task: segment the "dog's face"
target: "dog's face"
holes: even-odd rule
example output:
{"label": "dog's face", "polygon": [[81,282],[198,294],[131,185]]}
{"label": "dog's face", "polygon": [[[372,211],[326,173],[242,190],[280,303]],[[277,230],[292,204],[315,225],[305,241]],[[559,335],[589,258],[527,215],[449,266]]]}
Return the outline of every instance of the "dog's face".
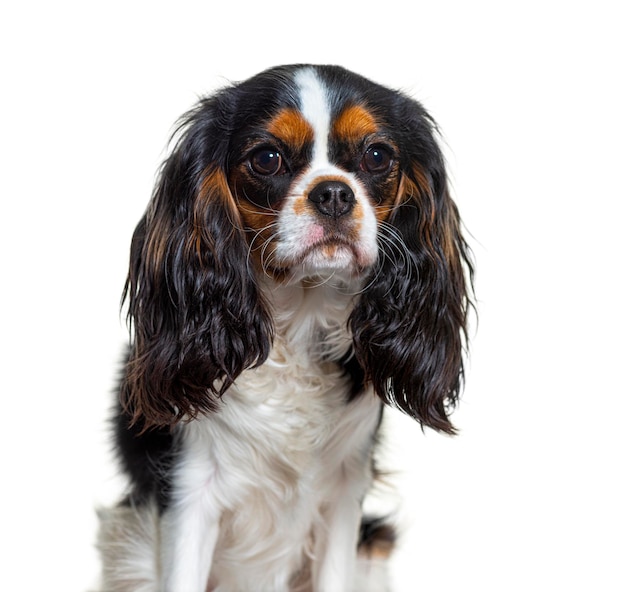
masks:
{"label": "dog's face", "polygon": [[448,192],[444,160],[437,143],[434,122],[418,102],[337,66],[285,66],[271,69],[202,100],[182,120],[178,142],[165,162],[149,206],[134,234],[126,293],[135,333],[123,393],[135,417],[150,425],[162,425],[217,408],[220,397],[244,370],[264,362],[273,344],[276,308],[265,280],[314,287],[312,280],[339,278],[342,290],[351,279],[354,296],[346,311],[352,351],[367,381],[382,398],[434,429],[452,430],[446,411],[459,392],[462,370],[462,348],[469,298],[465,269],[472,270],[456,207]]}
{"label": "dog's face", "polygon": [[295,73],[291,99],[281,104],[279,89],[275,89],[274,104],[269,113],[261,97],[250,97],[258,102],[257,115],[243,123],[234,138],[232,166],[228,172],[228,183],[247,234],[254,260],[263,272],[278,279],[304,275],[322,275],[346,272],[352,276],[362,274],[374,264],[378,257],[378,227],[388,218],[397,200],[400,181],[400,151],[382,105],[373,105],[368,95],[323,79],[310,68]]}

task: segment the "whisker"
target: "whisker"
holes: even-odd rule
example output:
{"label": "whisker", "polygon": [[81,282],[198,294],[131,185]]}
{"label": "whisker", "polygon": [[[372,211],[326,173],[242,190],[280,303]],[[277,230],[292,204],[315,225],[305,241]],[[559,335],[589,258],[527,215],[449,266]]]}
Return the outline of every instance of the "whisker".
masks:
{"label": "whisker", "polygon": [[261,260],[262,268],[266,274],[266,271],[264,262],[266,249],[270,243],[274,240],[277,235],[278,234],[271,229],[278,227],[278,223],[275,221],[270,224],[263,227],[255,231],[254,234],[249,242],[247,256],[247,264],[250,270],[252,256],[252,252],[255,248],[255,244],[259,238],[261,238],[263,234],[269,230],[272,230],[270,236],[261,243],[258,247],[261,251]]}

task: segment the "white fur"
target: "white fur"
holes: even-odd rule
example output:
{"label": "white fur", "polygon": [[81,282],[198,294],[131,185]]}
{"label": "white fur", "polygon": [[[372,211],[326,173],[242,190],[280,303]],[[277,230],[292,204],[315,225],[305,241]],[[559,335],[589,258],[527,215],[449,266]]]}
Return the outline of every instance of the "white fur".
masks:
{"label": "white fur", "polygon": [[323,169],[331,165],[328,159],[328,140],[330,132],[331,117],[328,102],[327,91],[315,72],[312,68],[306,68],[301,70],[296,74],[295,81],[299,91],[300,107],[300,112],[312,127],[314,132],[314,142],[311,169]]}
{"label": "white fur", "polygon": [[98,542],[103,567],[102,580],[100,588],[101,592],[157,592],[159,588],[160,567],[157,550],[159,546],[159,518],[155,505],[147,505],[140,508],[121,506],[110,509],[99,509],[100,528]]}

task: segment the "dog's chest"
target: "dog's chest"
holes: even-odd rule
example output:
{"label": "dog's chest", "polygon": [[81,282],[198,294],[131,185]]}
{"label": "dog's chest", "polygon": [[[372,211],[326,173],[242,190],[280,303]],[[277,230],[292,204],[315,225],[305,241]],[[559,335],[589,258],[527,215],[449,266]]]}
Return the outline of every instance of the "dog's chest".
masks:
{"label": "dog's chest", "polygon": [[228,472],[227,462],[231,467],[243,462],[257,477],[279,482],[282,487],[295,487],[302,481],[321,476],[318,472],[333,469],[332,465],[342,462],[343,451],[336,449],[342,422],[349,416],[359,412],[358,405],[349,406],[350,379],[339,366],[331,362],[314,362],[296,357],[287,359],[275,351],[269,361],[259,368],[244,373],[224,397],[222,408],[207,427],[212,460]]}
{"label": "dog's chest", "polygon": [[260,589],[283,589],[278,583],[301,569],[306,557],[315,555],[314,544],[320,542],[326,531],[325,507],[345,494],[347,481],[357,497],[361,497],[371,483],[371,449],[379,418],[380,402],[369,392],[349,403],[350,380],[342,368],[333,363],[314,363],[299,358],[285,359],[275,352],[269,361],[259,368],[243,374],[225,395],[222,408],[217,414],[186,425],[181,469],[195,472],[193,483],[202,485],[220,508],[220,535],[215,554],[212,575],[226,589],[246,589],[263,584]]}

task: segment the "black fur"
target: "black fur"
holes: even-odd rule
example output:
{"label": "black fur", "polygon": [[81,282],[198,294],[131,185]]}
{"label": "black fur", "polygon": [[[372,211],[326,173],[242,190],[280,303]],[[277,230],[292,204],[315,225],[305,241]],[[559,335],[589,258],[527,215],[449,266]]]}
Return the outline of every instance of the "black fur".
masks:
{"label": "black fur", "polygon": [[221,195],[215,184],[204,183],[209,175],[225,175],[228,141],[235,106],[227,91],[204,102],[184,119],[181,127],[183,135],[163,168],[150,206],[138,226],[132,239],[130,269],[125,294],[129,301],[129,316],[134,332],[134,339],[121,392],[124,409],[144,427],[170,425],[185,416],[216,410],[217,400],[242,371],[266,360],[271,345],[272,324],[248,264],[248,247],[242,230],[234,225],[226,185]]}

